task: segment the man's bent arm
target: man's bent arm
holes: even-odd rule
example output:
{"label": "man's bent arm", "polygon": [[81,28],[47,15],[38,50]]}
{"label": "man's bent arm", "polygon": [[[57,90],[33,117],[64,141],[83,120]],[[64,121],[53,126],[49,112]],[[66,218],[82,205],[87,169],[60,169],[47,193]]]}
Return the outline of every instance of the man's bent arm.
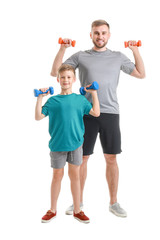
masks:
{"label": "man's bent arm", "polygon": [[137,78],[145,78],[145,70],[143,61],[141,56],[137,47],[133,47],[132,49],[135,61],[135,69],[132,71],[131,76],[133,76]]}

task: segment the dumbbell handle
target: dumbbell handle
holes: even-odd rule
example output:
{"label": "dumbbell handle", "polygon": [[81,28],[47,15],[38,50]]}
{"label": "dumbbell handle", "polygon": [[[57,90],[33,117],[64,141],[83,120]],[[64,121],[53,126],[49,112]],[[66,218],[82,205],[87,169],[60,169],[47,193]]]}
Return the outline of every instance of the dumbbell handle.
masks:
{"label": "dumbbell handle", "polygon": [[[61,44],[68,44],[64,42],[62,38],[59,38],[58,43]],[[74,40],[72,41],[71,42],[72,47],[75,47],[76,41]]]}
{"label": "dumbbell handle", "polygon": [[40,91],[42,90],[34,89],[34,96],[37,97],[41,94],[49,93],[47,92],[50,91],[50,94],[53,95],[54,91],[53,87],[49,87],[49,89],[44,92]]}
{"label": "dumbbell handle", "polygon": [[[142,46],[142,44],[140,40],[133,45],[133,46],[137,46],[138,47]],[[128,42],[124,42],[124,45],[126,49],[129,45],[129,40]]]}
{"label": "dumbbell handle", "polygon": [[[87,90],[90,89],[98,90],[99,88],[99,86],[97,82],[95,81],[94,81],[91,86],[86,88]],[[81,87],[80,90],[81,95],[85,95],[86,94],[86,90],[85,92],[84,87]]]}

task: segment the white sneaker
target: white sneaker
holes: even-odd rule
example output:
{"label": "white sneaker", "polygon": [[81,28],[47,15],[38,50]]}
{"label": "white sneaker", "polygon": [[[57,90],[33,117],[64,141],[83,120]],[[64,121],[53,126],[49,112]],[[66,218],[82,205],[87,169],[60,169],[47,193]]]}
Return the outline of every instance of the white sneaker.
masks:
{"label": "white sneaker", "polygon": [[122,208],[120,207],[119,203],[114,203],[114,204],[109,206],[109,211],[116,215],[116,216],[123,217],[127,217],[127,215],[126,211]]}
{"label": "white sneaker", "polygon": [[[65,212],[66,215],[73,215],[73,211],[74,209],[73,203],[70,207],[69,206]],[[83,203],[81,203],[80,206],[80,210],[84,209],[83,208]]]}

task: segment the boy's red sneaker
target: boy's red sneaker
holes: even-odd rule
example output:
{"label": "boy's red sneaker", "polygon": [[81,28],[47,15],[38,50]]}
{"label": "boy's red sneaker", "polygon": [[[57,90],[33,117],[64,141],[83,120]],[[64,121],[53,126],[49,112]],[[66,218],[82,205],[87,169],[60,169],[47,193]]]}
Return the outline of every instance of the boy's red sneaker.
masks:
{"label": "boy's red sneaker", "polygon": [[89,223],[90,221],[90,219],[85,215],[83,211],[78,212],[80,213],[74,214],[76,213],[73,214],[74,218],[81,222],[85,223]]}
{"label": "boy's red sneaker", "polygon": [[46,214],[42,217],[41,222],[45,223],[48,222],[49,222],[56,217],[56,212],[54,213],[50,210],[48,210]]}

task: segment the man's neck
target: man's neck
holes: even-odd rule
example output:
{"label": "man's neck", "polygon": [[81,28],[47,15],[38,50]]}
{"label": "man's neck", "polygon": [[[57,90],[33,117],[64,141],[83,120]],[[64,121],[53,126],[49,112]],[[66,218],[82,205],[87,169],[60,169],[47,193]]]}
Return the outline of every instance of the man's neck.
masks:
{"label": "man's neck", "polygon": [[105,47],[101,48],[97,48],[95,45],[92,49],[95,51],[100,52],[106,51],[108,49]]}

